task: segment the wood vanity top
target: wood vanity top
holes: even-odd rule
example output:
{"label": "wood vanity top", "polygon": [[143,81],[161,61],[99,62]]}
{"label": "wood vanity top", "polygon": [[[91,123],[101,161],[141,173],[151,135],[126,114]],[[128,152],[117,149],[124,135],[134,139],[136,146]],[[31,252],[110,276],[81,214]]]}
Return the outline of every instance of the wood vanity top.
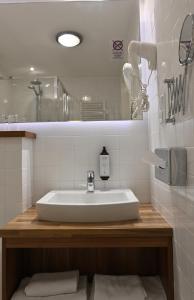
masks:
{"label": "wood vanity top", "polygon": [[118,237],[146,237],[150,238],[157,237],[172,237],[172,228],[152,206],[151,204],[145,204],[140,206],[140,219],[131,221],[108,223],[63,223],[59,223],[43,221],[38,221],[36,208],[32,207],[22,214],[19,215],[0,230],[0,236],[7,238],[25,238],[27,239],[32,238],[36,239],[37,238],[86,238],[90,237],[94,238]]}
{"label": "wood vanity top", "polygon": [[34,139],[36,138],[36,134],[32,132],[26,131],[0,131],[0,138],[10,138],[15,137],[13,138],[17,137],[26,138]]}
{"label": "wood vanity top", "polygon": [[5,227],[0,230],[0,234],[3,238],[2,240],[3,292],[2,300],[10,300],[12,295],[21,279],[32,274],[42,272],[60,272],[66,270],[70,270],[79,269],[81,273],[90,275],[95,273],[110,274],[142,274],[152,276],[156,274],[160,274],[167,296],[167,300],[174,300],[173,287],[173,258],[172,235],[172,229],[169,225],[151,205],[147,204],[140,207],[140,219],[135,221],[93,224],[71,224],[46,222],[37,220],[37,212],[35,207],[33,207],[9,222]]}

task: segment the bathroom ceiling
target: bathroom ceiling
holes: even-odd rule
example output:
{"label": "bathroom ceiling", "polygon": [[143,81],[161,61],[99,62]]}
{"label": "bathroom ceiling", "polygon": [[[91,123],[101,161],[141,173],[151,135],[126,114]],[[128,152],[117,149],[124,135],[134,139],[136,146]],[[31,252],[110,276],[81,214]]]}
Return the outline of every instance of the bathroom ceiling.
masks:
{"label": "bathroom ceiling", "polygon": [[[137,0],[117,0],[119,1],[91,2],[75,2],[41,3],[13,4],[0,4],[0,73],[5,76],[28,76],[30,73],[30,68],[32,65],[35,69],[34,73],[41,75],[54,75],[66,77],[97,76],[119,76],[121,73],[121,69],[126,56],[128,42],[133,39],[138,39],[139,33],[139,9]],[[66,30],[75,31],[79,33],[83,36],[83,41],[80,46],[73,48],[65,48],[56,43],[56,33]],[[112,48],[112,40],[124,40],[124,58],[113,59]]]}

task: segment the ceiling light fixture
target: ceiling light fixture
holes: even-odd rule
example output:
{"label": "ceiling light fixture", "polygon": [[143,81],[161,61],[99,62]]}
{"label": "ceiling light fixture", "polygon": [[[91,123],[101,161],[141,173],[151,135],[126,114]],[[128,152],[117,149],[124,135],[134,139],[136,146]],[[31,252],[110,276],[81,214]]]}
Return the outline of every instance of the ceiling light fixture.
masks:
{"label": "ceiling light fixture", "polygon": [[30,67],[30,71],[33,71],[31,72],[35,71],[35,68],[34,67]]}
{"label": "ceiling light fixture", "polygon": [[65,47],[73,47],[77,46],[82,42],[82,38],[81,35],[75,32],[61,32],[57,34],[56,39],[59,44]]}

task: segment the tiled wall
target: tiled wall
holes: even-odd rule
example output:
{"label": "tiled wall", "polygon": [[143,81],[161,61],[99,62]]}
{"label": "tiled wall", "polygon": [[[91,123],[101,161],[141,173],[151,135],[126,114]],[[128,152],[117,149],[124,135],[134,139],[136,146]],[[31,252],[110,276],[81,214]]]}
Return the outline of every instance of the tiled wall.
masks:
{"label": "tiled wall", "polygon": [[32,197],[32,172],[33,168],[32,163],[32,141],[21,138],[0,138],[0,224],[1,226],[22,211],[26,209],[31,205]]}
{"label": "tiled wall", "polygon": [[[159,104],[161,95],[164,94],[166,88],[163,83],[164,77],[176,76],[183,71],[183,67],[179,66],[178,55],[178,43],[181,27],[186,14],[194,11],[194,2],[187,0],[143,0],[141,3],[141,32],[142,40],[157,42],[158,54],[157,69],[157,73],[153,74],[149,92],[151,103],[151,108],[149,114],[149,124],[150,146],[153,151],[157,147],[161,147],[182,146],[186,147],[188,155],[188,186],[184,188],[172,188],[156,180],[152,172],[151,187],[151,197],[153,202],[157,208],[165,217],[174,228],[174,261],[175,283],[175,300],[194,300],[194,162],[194,117],[192,105],[194,96],[193,84],[194,80],[193,73],[193,64],[190,68],[190,82],[187,101],[188,99],[189,108],[185,117],[179,117],[179,121],[174,125],[161,125],[159,121],[161,115],[160,114]],[[148,71],[144,70],[145,76]]]}
{"label": "tiled wall", "polygon": [[[147,120],[143,121],[127,121],[105,122],[82,122],[23,124],[17,125],[0,125],[1,129],[26,129],[37,133],[37,138],[34,144],[34,194],[33,199],[36,201],[47,192],[53,189],[86,189],[86,177],[88,169],[94,170],[96,175],[96,188],[132,188],[141,201],[150,201],[149,188],[149,167],[143,163],[141,159],[148,148],[148,139]],[[110,180],[104,185],[99,176],[99,155],[104,145],[110,153],[111,163],[111,173]]]}
{"label": "tiled wall", "polygon": [[22,209],[23,211],[32,206],[33,194],[33,158],[34,144],[34,140],[29,139],[25,138],[22,138],[22,186]]}
{"label": "tiled wall", "polygon": [[[33,158],[33,141],[25,138],[0,138],[0,226],[2,226],[7,222],[18,214],[30,207],[32,203],[32,195],[33,173],[33,164],[32,166]],[[2,249],[1,238],[0,240],[0,300],[1,300],[2,270],[1,272],[2,262],[1,263],[2,256]]]}

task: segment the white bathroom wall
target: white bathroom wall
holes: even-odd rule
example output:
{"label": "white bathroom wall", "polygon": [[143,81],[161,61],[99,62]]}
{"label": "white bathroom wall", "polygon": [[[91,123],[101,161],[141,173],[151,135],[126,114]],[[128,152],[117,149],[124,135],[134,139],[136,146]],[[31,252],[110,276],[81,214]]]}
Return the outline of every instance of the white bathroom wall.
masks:
{"label": "white bathroom wall", "polygon": [[16,129],[27,130],[37,133],[37,138],[34,144],[34,185],[33,189],[34,193],[33,199],[36,201],[47,192],[53,189],[86,189],[86,181],[87,171],[91,169],[95,171],[96,179],[96,188],[103,188],[104,186],[99,177],[99,155],[104,145],[110,153],[111,163],[111,173],[110,180],[104,185],[108,188],[132,188],[142,202],[147,202],[150,200],[149,189],[149,168],[140,160],[148,149],[147,120],[143,121],[87,122],[76,122],[58,123],[16,124],[0,125],[1,130],[8,129],[12,130]]}
{"label": "white bathroom wall", "polygon": [[[192,105],[194,95],[193,84],[194,80],[193,73],[193,64],[190,68],[190,82],[187,96],[188,104],[188,110],[184,118],[179,115],[179,121],[174,125],[162,125],[159,120],[161,116],[159,105],[161,97],[166,91],[163,81],[165,77],[177,76],[178,74],[183,72],[183,67],[179,66],[178,55],[178,43],[181,27],[186,14],[194,11],[194,2],[190,0],[141,0],[141,37],[143,41],[157,42],[158,57],[157,62],[157,72],[153,74],[149,92],[151,104],[149,115],[149,125],[150,147],[153,151],[157,147],[165,147],[182,146],[186,147],[188,155],[188,186],[184,188],[178,188],[170,187],[154,178],[154,174],[152,169],[151,188],[151,195],[152,201],[156,207],[174,228],[174,263],[175,285],[175,300],[194,300],[194,118]],[[147,76],[147,71],[144,67],[144,76]]]}
{"label": "white bathroom wall", "polygon": [[[0,138],[0,226],[2,226],[18,214],[24,211],[28,208],[32,206],[33,182],[33,142],[31,139],[21,138]],[[0,300],[2,299],[2,241],[0,237]],[[0,125],[0,131],[4,128],[5,125]]]}
{"label": "white bathroom wall", "polygon": [[61,126],[60,131],[55,127],[47,133],[43,132],[39,133],[35,146],[34,166],[34,174],[35,178],[34,185],[34,189],[36,192],[34,200],[36,200],[51,189],[74,188],[86,188],[86,177],[88,169],[94,170],[96,175],[96,188],[103,188],[103,183],[99,177],[99,155],[103,146],[106,146],[111,158],[111,175],[110,179],[105,186],[111,188],[131,187],[137,194],[142,201],[149,201],[149,168],[140,161],[147,147],[147,142],[146,121],[144,122],[131,122],[89,123],[85,124],[83,123]]}
{"label": "white bathroom wall", "polygon": [[32,184],[33,180],[32,173],[33,170],[32,165],[32,141],[24,138],[0,138],[0,225],[2,226],[12,218],[26,209],[31,206],[32,198]]}
{"label": "white bathroom wall", "polygon": [[1,191],[0,202],[1,207],[0,211],[1,213],[0,219],[1,225],[2,225],[19,212],[18,206],[22,200],[22,196],[21,189],[22,189],[21,182],[21,139],[17,138],[0,138],[0,170],[1,174],[0,183],[0,193]]}
{"label": "white bathroom wall", "polygon": [[23,211],[32,206],[33,194],[33,178],[34,180],[33,173],[33,158],[34,144],[34,140],[25,138],[22,138],[22,168],[21,172],[22,176],[22,211]]}

